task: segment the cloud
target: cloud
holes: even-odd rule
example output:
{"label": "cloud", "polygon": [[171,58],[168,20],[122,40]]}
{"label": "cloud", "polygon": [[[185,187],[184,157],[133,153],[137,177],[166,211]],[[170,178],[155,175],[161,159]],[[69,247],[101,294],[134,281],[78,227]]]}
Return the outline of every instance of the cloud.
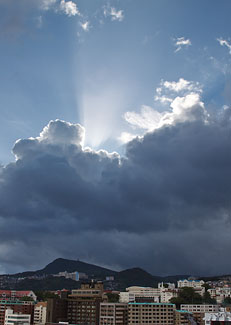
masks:
{"label": "cloud", "polygon": [[[152,131],[166,125],[172,125],[179,122],[198,120],[207,121],[208,114],[201,99],[201,95],[202,89],[199,83],[188,81],[182,78],[177,81],[161,81],[160,85],[156,89],[155,101],[159,101],[161,104],[168,105],[168,110],[161,111],[161,112],[151,107],[142,105],[140,113],[132,111],[126,112],[123,117],[133,128],[140,129],[147,131]],[[124,136],[119,138],[124,142]]]}
{"label": "cloud", "polygon": [[[161,86],[169,90],[176,92],[185,91],[185,90],[190,91],[196,91],[200,90],[199,84],[197,83],[191,82],[193,81],[188,81],[182,78],[180,78],[178,82],[173,81],[171,82],[167,81],[163,81],[161,82]],[[160,89],[159,87],[158,89]]]}
{"label": "cloud", "polygon": [[202,88],[200,84],[197,82],[189,81],[182,78],[181,79],[180,77],[178,81],[166,81],[162,80],[160,84],[156,89],[155,101],[159,101],[163,104],[168,104],[172,102],[174,98],[176,93],[182,94],[185,95],[191,93],[191,92],[200,93],[202,92]]}
{"label": "cloud", "polygon": [[86,22],[80,23],[81,28],[85,31],[89,31],[90,27],[90,22],[88,21],[84,21]]}
{"label": "cloud", "polygon": [[119,22],[123,21],[124,17],[124,13],[123,10],[116,10],[116,8],[112,7],[107,7],[109,6],[105,7],[104,8],[104,15],[105,17],[110,16],[112,21],[121,21]]}
{"label": "cloud", "polygon": [[225,46],[228,48],[230,55],[231,53],[231,46],[230,42],[227,41],[227,40],[220,38],[217,39],[217,40],[221,46]]}
{"label": "cloud", "polygon": [[184,273],[189,274],[212,274],[229,272],[231,265],[230,260],[226,258],[230,252],[231,210],[230,198],[231,192],[230,176],[231,152],[230,148],[231,110],[226,107],[216,120],[206,115],[207,111],[198,94],[190,93],[184,96],[176,96],[171,105],[171,112],[157,114],[148,107],[143,107],[141,117],[128,115],[135,127],[141,123],[144,128],[151,129],[150,125],[146,124],[145,115],[154,120],[159,116],[159,127],[127,142],[125,157],[102,150],[98,151],[84,147],[84,128],[80,125],[57,120],[49,122],[37,137],[18,140],[12,149],[17,161],[0,168],[0,258],[3,271],[11,272],[41,267],[52,259],[61,256],[67,258],[78,258],[99,264],[116,265],[122,268],[136,266],[144,267],[154,274]]}
{"label": "cloud", "polygon": [[175,52],[176,52],[180,51],[183,47],[187,47],[186,48],[192,45],[190,39],[185,39],[185,37],[180,37],[175,39],[174,40],[176,49]]}
{"label": "cloud", "polygon": [[73,16],[80,15],[80,13],[78,9],[76,4],[72,1],[69,1],[61,0],[60,5],[60,10],[66,14],[66,15],[70,17]]}
{"label": "cloud", "polygon": [[50,10],[57,2],[57,0],[39,0],[40,2],[40,6],[42,10]]}
{"label": "cloud", "polygon": [[142,129],[148,130],[152,130],[159,126],[158,125],[162,117],[162,114],[148,106],[143,105],[141,109],[141,113],[131,112],[127,112],[124,114],[124,118],[127,122],[133,126],[138,127]]}

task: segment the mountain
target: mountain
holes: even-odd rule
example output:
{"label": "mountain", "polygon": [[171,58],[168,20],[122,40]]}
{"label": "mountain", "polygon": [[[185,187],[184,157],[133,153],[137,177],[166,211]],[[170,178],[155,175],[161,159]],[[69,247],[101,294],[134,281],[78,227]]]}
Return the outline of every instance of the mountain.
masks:
{"label": "mountain", "polygon": [[125,287],[137,285],[138,286],[149,286],[153,287],[157,286],[158,282],[162,281],[162,277],[154,276],[140,268],[132,268],[117,273],[115,277],[115,280],[119,283],[119,287],[125,288],[123,287]]}
{"label": "mountain", "polygon": [[85,273],[89,276],[104,277],[110,275],[114,275],[116,272],[112,270],[98,266],[80,261],[71,260],[60,258],[57,259],[50,263],[44,268],[42,270],[36,271],[36,275],[43,274],[57,274],[57,273],[65,271],[70,272],[79,271],[77,272]]}
{"label": "mountain", "polygon": [[[36,290],[37,288],[41,288],[41,290],[52,290],[66,288],[70,289],[79,287],[80,283],[69,279],[51,277],[51,275],[56,274],[63,271],[72,272],[76,271],[87,274],[89,279],[104,280],[106,276],[114,276],[115,280],[113,285],[115,289],[123,290],[127,287],[136,285],[139,286],[144,286],[157,287],[158,282],[172,282],[176,283],[179,279],[188,278],[188,275],[180,275],[163,277],[159,276],[154,276],[140,268],[133,268],[124,270],[119,272],[102,267],[77,260],[72,260],[61,258],[57,258],[42,269],[35,271],[31,271],[9,275],[12,280],[5,284],[4,289],[10,288],[18,290],[29,289]],[[43,276],[45,274],[46,278],[36,279],[36,276]],[[14,281],[14,278],[27,278],[19,281]]]}

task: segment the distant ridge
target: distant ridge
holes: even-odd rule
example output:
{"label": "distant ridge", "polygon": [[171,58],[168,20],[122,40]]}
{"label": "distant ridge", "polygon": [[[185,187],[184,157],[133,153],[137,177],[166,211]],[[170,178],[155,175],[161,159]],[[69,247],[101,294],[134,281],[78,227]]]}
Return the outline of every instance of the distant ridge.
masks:
{"label": "distant ridge", "polygon": [[37,271],[36,270],[36,274],[54,274],[65,271],[69,272],[73,272],[76,271],[85,273],[89,276],[93,275],[97,276],[101,276],[114,275],[116,272],[112,270],[108,269],[98,266],[84,262],[77,260],[79,261],[65,259],[61,258],[58,258],[52,262],[47,265],[44,269]]}
{"label": "distant ridge", "polygon": [[126,287],[135,285],[140,286],[145,286],[156,287],[159,282],[175,282],[183,278],[187,278],[189,275],[180,275],[163,277],[161,276],[154,276],[141,268],[137,267],[124,270],[119,272],[99,266],[77,260],[72,260],[61,258],[57,258],[42,269],[35,271],[29,271],[10,275],[10,277],[23,278],[43,275],[48,276],[44,279],[39,280],[37,279],[28,279],[22,280],[14,285],[14,289],[22,290],[24,289],[39,290],[36,288],[41,288],[41,290],[51,290],[62,289],[63,287],[70,288],[78,287],[80,282],[62,278],[56,278],[52,277],[53,274],[57,274],[64,271],[71,272],[77,271],[88,275],[89,279],[105,280],[106,276],[114,276],[117,290],[124,290]]}

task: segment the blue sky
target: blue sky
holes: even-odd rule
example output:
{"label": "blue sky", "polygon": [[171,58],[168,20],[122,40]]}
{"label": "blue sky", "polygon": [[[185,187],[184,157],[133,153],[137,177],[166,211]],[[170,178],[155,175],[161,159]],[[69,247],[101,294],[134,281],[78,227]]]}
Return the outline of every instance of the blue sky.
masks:
{"label": "blue sky", "polygon": [[[113,0],[0,0],[0,108],[1,112],[0,129],[0,252],[1,272],[11,272],[39,268],[56,257],[76,258],[118,269],[140,265],[154,274],[213,274],[230,272],[231,263],[224,257],[230,252],[231,210],[230,200],[231,190],[230,184],[231,84],[231,28],[230,18],[231,2],[227,0]],[[218,261],[210,266],[211,259]]]}
{"label": "blue sky", "polygon": [[[1,41],[0,45],[1,57],[1,111],[2,115],[1,136],[1,160],[3,164],[14,159],[10,151],[16,139],[37,135],[49,120],[58,118],[75,123],[79,122],[86,127],[86,144],[98,149],[103,148],[123,152],[119,138],[121,132],[129,132],[129,127],[123,119],[123,114],[127,111],[140,111],[141,105],[147,105],[158,110],[164,109],[154,101],[155,91],[161,80],[177,81],[181,78],[200,83],[203,88],[203,98],[208,105],[215,106],[217,110],[225,104],[229,106],[230,98],[223,93],[230,82],[230,49],[225,45],[221,46],[216,39],[220,38],[229,42],[230,21],[229,23],[230,1],[185,1],[180,0],[172,1],[98,1],[80,0],[76,2],[78,14],[74,11],[68,15],[60,9],[60,1],[47,1],[47,10],[43,9],[45,1],[37,0],[32,6],[29,1],[21,1],[16,6],[14,1],[1,1]],[[188,41],[190,45],[175,46],[178,37]],[[111,16],[111,10],[121,14],[118,18]],[[80,26],[87,22],[87,31]]]}

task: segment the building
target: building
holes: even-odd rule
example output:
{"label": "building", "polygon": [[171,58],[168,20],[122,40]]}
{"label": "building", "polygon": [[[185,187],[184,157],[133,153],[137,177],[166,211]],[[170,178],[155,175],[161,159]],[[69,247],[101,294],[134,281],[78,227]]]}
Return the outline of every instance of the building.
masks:
{"label": "building", "polygon": [[204,319],[205,323],[203,324],[208,325],[228,324],[231,324],[231,313],[230,313],[223,311],[222,312],[216,313],[206,313]]}
{"label": "building", "polygon": [[175,310],[174,315],[174,325],[190,325],[194,324],[197,325],[197,323],[195,319],[192,314],[193,313],[188,312],[184,310]]}
{"label": "building", "polygon": [[34,302],[32,301],[23,301],[5,300],[0,300],[0,325],[4,325],[5,319],[5,314],[7,309],[9,309],[13,310],[14,313],[18,313],[31,315],[31,321],[33,320],[34,306]]}
{"label": "building", "polygon": [[224,299],[226,298],[230,298],[231,296],[231,287],[217,287],[209,289],[208,288],[208,292],[210,293],[211,298],[212,298],[216,299],[217,303],[223,303]]}
{"label": "building", "polygon": [[40,302],[36,304],[34,308],[34,314],[33,323],[36,325],[45,325],[46,323],[47,306],[47,302]]}
{"label": "building", "polygon": [[187,287],[191,287],[195,289],[202,288],[202,286],[206,283],[202,280],[192,280],[182,279],[184,280],[179,280],[177,283],[177,287],[180,288]]}
{"label": "building", "polygon": [[30,325],[31,323],[31,316],[30,314],[14,313],[14,311],[10,308],[6,310],[5,315],[5,319],[4,324],[7,325]]}
{"label": "building", "polygon": [[101,303],[100,306],[100,325],[123,325],[127,324],[128,318],[128,306],[127,304],[119,303]]}
{"label": "building", "polygon": [[100,309],[100,302],[107,302],[107,297],[104,293],[103,289],[103,285],[100,281],[96,283],[92,282],[90,283],[82,284],[80,289],[72,290],[72,294],[68,296],[67,300],[68,304],[67,318],[69,323],[74,324],[80,324],[99,325]]}
{"label": "building", "polygon": [[134,302],[128,304],[128,325],[143,324],[141,325],[148,324],[171,325],[175,324],[174,323],[174,315],[175,305],[171,304],[153,303],[134,303]]}
{"label": "building", "polygon": [[136,286],[132,286],[127,288],[126,287],[126,292],[121,292],[120,295],[120,299],[119,299],[121,303],[125,303],[134,302],[138,300],[141,301],[141,299],[151,302],[156,302],[156,303],[160,302],[161,290],[161,288],[142,287]]}
{"label": "building", "polygon": [[218,305],[200,304],[182,304],[181,306],[181,310],[182,310],[192,313],[193,316],[199,325],[204,325],[204,321],[205,313],[215,313],[219,312],[220,308],[220,306]]}
{"label": "building", "polygon": [[11,309],[7,309],[5,313],[5,319],[4,324],[7,325],[30,325],[31,323],[31,316],[30,314],[14,313],[15,312]]}
{"label": "building", "polygon": [[37,299],[37,298],[33,291],[25,291],[7,290],[0,290],[0,299],[4,299],[5,300],[9,299],[11,300],[22,299],[24,297],[28,297],[34,300],[35,302]]}
{"label": "building", "polygon": [[71,272],[63,271],[65,272],[58,272],[60,273],[53,275],[56,277],[65,277],[67,279],[71,279],[75,281],[78,281],[82,279],[87,279],[88,277],[85,273],[77,272],[79,271]]}
{"label": "building", "polygon": [[49,298],[47,301],[46,321],[48,323],[52,323],[67,322],[67,301],[66,299],[58,298]]}
{"label": "building", "polygon": [[193,313],[215,313],[219,312],[220,306],[218,305],[200,304],[181,304],[181,310],[184,310]]}

